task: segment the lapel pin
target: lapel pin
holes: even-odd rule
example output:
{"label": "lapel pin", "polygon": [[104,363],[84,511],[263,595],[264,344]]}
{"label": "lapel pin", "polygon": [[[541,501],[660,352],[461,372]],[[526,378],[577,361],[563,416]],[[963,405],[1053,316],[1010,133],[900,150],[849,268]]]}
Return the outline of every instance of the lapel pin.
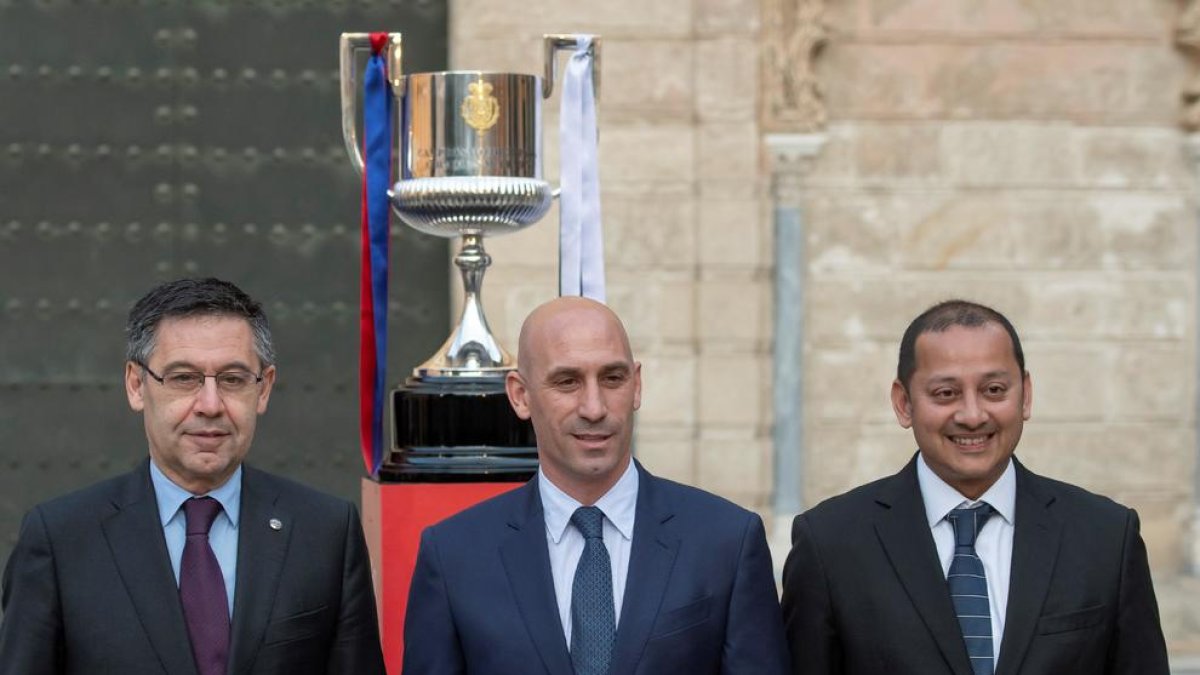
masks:
{"label": "lapel pin", "polygon": [[268,523],[270,528],[275,531],[279,531],[282,529],[283,525],[280,519],[276,518],[271,518]]}

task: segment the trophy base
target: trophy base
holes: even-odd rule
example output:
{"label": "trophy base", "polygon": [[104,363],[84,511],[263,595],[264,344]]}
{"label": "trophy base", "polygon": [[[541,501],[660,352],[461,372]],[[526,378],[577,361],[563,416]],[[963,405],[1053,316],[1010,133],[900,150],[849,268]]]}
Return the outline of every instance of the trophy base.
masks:
{"label": "trophy base", "polygon": [[516,417],[507,399],[503,378],[413,378],[392,392],[393,424],[393,446],[380,468],[378,476],[381,482],[505,482],[529,480],[538,468],[536,441],[531,422]]}

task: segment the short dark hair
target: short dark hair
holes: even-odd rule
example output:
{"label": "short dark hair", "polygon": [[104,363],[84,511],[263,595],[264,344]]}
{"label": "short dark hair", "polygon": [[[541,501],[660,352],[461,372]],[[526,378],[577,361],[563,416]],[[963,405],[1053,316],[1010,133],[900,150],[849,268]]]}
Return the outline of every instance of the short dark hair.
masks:
{"label": "short dark hair", "polygon": [[163,319],[203,316],[227,316],[245,319],[250,325],[254,338],[254,348],[263,368],[274,364],[275,355],[269,324],[261,305],[232,283],[214,278],[199,279],[178,279],[157,286],[136,302],[130,311],[126,325],[127,350],[126,355],[127,360],[144,366],[148,361],[155,346],[157,328]]}
{"label": "short dark hair", "polygon": [[1025,360],[1019,337],[1011,322],[999,311],[981,304],[961,299],[954,299],[941,302],[927,309],[912,321],[904,333],[900,345],[897,373],[897,380],[907,389],[911,378],[917,367],[915,349],[916,341],[921,334],[932,332],[942,332],[953,326],[980,327],[990,323],[999,324],[1008,334],[1012,342],[1014,356],[1022,374],[1025,374]]}

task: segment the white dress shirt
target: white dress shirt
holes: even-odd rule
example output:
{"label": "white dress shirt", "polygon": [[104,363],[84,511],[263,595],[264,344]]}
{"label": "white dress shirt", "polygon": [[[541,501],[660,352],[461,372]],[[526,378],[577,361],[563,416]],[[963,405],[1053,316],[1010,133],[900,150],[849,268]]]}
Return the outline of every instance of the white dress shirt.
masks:
{"label": "white dress shirt", "polygon": [[975,544],[976,555],[980,558],[986,574],[991,615],[994,656],[998,662],[1004,628],[1009,589],[1014,527],[1016,484],[1015,471],[1011,458],[1006,468],[997,481],[977,500],[969,500],[935,474],[925,461],[923,456],[918,456],[917,475],[928,521],[942,566],[943,575],[947,575],[954,555],[955,539],[953,526],[944,517],[955,508],[971,507],[981,502],[989,504],[995,512],[978,532]]}
{"label": "white dress shirt", "polygon": [[[547,542],[556,599],[566,642],[570,646],[572,636],[571,601],[574,576],[585,545],[584,537],[577,528],[570,524],[570,517],[582,504],[554,485],[539,467],[538,486],[543,508]],[[603,528],[603,540],[610,559],[614,600],[615,620],[619,624],[626,581],[635,519],[639,477],[632,459],[625,472],[613,487],[593,505],[604,513]]]}

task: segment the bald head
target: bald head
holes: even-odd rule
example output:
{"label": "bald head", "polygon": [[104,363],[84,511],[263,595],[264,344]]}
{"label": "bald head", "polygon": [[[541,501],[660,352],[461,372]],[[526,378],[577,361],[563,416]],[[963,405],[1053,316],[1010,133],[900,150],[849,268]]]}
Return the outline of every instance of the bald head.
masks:
{"label": "bald head", "polygon": [[507,374],[505,387],[514,410],[521,419],[531,419],[536,434],[541,471],[551,483],[585,505],[593,504],[610,489],[630,467],[634,412],[640,405],[640,365],[633,360],[627,334],[618,317],[603,304],[581,297],[561,297],[535,308],[523,324],[519,340],[518,371]]}
{"label": "bald head", "polygon": [[547,342],[563,335],[566,328],[584,328],[612,333],[617,338],[626,359],[632,361],[632,353],[625,328],[617,315],[604,304],[588,298],[577,296],[566,296],[553,299],[535,308],[523,322],[518,342],[518,369],[528,378],[533,362]]}

